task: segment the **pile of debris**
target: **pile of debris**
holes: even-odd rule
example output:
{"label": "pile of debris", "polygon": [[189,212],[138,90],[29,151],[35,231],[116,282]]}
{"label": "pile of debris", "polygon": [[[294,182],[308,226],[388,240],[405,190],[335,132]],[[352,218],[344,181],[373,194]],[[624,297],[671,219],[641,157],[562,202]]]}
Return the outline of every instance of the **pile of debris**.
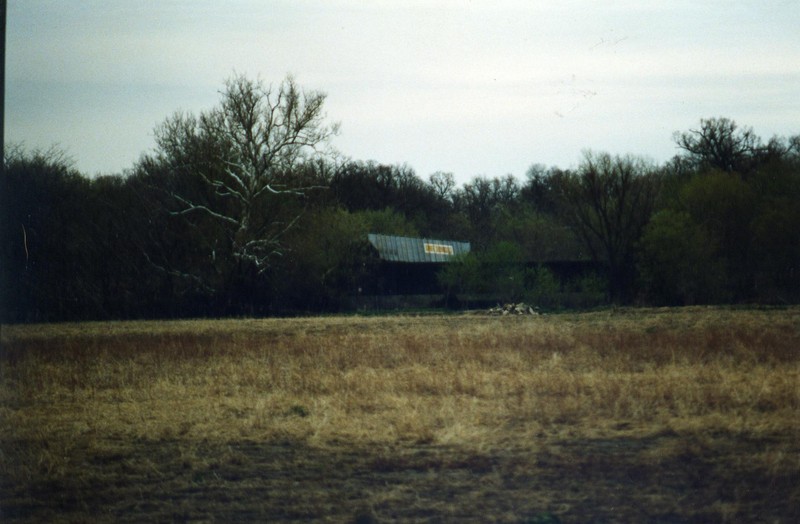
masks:
{"label": "pile of debris", "polygon": [[518,304],[508,303],[510,304],[498,305],[488,310],[487,313],[491,315],[531,315],[536,316],[540,314],[538,308],[533,307],[523,303],[516,303]]}

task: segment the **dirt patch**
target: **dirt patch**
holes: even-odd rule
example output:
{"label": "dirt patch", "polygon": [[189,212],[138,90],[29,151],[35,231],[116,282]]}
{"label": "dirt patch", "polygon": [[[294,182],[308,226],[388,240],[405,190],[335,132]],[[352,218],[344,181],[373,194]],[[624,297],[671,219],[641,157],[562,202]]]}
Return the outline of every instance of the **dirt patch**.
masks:
{"label": "dirt patch", "polygon": [[[39,481],[35,477],[26,483],[3,482],[0,515],[4,522],[41,521],[104,521],[127,522],[154,521],[286,521],[319,520],[351,522],[417,521],[502,522],[613,522],[796,522],[800,517],[800,476],[750,469],[739,458],[781,445],[793,453],[800,453],[800,447],[787,439],[753,440],[722,434],[713,438],[715,449],[709,449],[695,437],[663,435],[644,439],[563,440],[530,449],[498,449],[475,452],[453,447],[413,445],[364,449],[335,444],[323,449],[298,442],[238,442],[222,444],[182,441],[110,443],[90,449],[77,445],[70,460],[81,468],[56,480]],[[2,443],[4,449],[25,447],[25,443]]]}

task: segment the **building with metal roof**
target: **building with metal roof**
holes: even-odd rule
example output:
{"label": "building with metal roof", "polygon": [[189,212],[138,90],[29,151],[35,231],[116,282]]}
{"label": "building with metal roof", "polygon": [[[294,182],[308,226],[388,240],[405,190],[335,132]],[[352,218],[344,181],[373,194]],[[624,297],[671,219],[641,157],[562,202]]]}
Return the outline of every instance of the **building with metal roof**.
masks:
{"label": "building with metal roof", "polygon": [[418,306],[423,298],[440,300],[444,292],[437,275],[445,265],[458,260],[459,256],[469,253],[471,248],[470,243],[457,241],[375,234],[368,234],[367,238],[370,254],[365,263],[366,276],[359,287],[359,293],[373,297],[385,297],[381,300],[387,303],[388,297],[393,297],[396,302],[401,296],[409,304],[415,299]]}
{"label": "building with metal roof", "polygon": [[447,263],[452,261],[459,255],[470,253],[470,243],[447,240],[441,240],[374,234],[368,234],[368,240],[378,253],[381,260],[388,262],[413,263]]}

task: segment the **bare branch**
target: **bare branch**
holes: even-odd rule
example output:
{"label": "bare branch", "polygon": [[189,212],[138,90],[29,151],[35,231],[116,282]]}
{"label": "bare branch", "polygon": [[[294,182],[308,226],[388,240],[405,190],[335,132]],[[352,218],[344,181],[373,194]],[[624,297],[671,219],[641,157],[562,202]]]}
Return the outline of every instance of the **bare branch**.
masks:
{"label": "bare branch", "polygon": [[143,255],[147,261],[152,267],[165,274],[184,280],[191,281],[200,289],[204,292],[210,294],[214,291],[211,287],[207,286],[201,278],[191,274],[172,269],[169,269],[161,265],[156,263],[151,259],[146,250],[142,250]]}
{"label": "bare branch", "polygon": [[269,267],[269,259],[282,252],[280,238],[299,221],[302,213],[280,220],[270,219],[270,213],[282,213],[282,205],[273,210],[270,197],[301,198],[309,191],[323,188],[314,184],[292,183],[291,174],[300,172],[304,163],[322,157],[324,145],[338,132],[338,125],[325,125],[323,108],[326,95],[316,91],[305,92],[300,90],[292,77],[287,77],[276,89],[238,75],[226,81],[220,107],[196,117],[177,114],[157,130],[157,142],[169,163],[212,190],[216,198],[206,202],[176,190],[171,196],[181,209],[169,212],[173,217],[201,213],[223,225],[234,257],[252,264],[261,273]]}
{"label": "bare branch", "polygon": [[172,197],[187,206],[183,209],[178,211],[169,211],[170,215],[177,216],[189,214],[195,212],[203,212],[215,218],[234,225],[239,225],[239,221],[233,218],[214,211],[207,206],[195,204],[185,199],[179,195],[173,193]]}

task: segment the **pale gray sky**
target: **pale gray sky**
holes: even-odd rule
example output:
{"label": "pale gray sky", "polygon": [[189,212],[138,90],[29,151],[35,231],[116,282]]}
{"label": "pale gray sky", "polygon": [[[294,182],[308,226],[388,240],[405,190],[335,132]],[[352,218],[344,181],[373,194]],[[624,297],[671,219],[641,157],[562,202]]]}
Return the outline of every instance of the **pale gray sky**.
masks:
{"label": "pale gray sky", "polygon": [[223,81],[236,72],[277,84],[290,72],[302,87],[326,91],[328,118],[343,125],[333,145],[347,157],[390,163],[407,163],[423,178],[436,171],[451,171],[461,183],[477,175],[522,177],[532,163],[569,167],[578,163],[583,149],[644,155],[660,163],[676,153],[671,133],[695,127],[701,117],[725,116],[752,127],[762,137],[800,134],[800,4],[795,0],[715,1],[694,0],[562,1],[486,0],[139,0],[7,0],[6,140],[34,148],[59,144],[86,174],[121,172],[154,147],[152,129],[176,110],[198,112],[216,106]]}

